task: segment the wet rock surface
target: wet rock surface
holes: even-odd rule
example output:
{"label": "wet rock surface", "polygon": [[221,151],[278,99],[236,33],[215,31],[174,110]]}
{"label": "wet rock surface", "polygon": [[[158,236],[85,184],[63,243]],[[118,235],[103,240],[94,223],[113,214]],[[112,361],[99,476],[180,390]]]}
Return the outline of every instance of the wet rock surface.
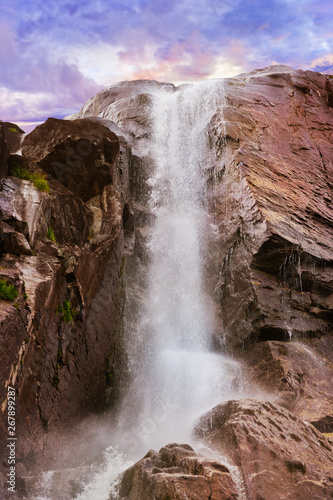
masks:
{"label": "wet rock surface", "polygon": [[[211,500],[218,500],[237,499],[238,495],[236,486],[227,467],[217,460],[205,458],[197,454],[188,444],[169,444],[161,449],[158,453],[152,450],[140,461],[125,472],[121,482],[117,498],[124,500],[140,500],[144,498],[167,499]],[[117,497],[111,495],[109,500],[113,500]]]}
{"label": "wet rock surface", "polygon": [[[332,377],[333,345],[331,336],[327,336],[320,339],[313,339],[307,343],[271,341],[256,344],[247,354],[246,359],[253,379],[267,391],[277,396],[279,404],[287,408],[303,421],[311,422],[318,421],[316,428],[325,427],[324,422],[327,421],[327,428],[330,428],[329,422],[332,417],[333,397]],[[328,430],[324,432],[332,432]]]}
{"label": "wet rock surface", "polygon": [[332,442],[327,439],[311,425],[305,423],[295,417],[292,413],[273,403],[250,400],[239,400],[220,404],[214,408],[200,419],[195,431],[196,435],[207,442],[226,456],[236,465],[241,468],[245,483],[246,497],[251,500],[260,498],[270,500],[303,498],[308,499],[312,498],[325,499],[330,498],[333,493],[333,480],[332,473],[333,467]]}
{"label": "wet rock surface", "polygon": [[290,333],[300,336],[312,336],[331,331],[331,308],[329,302],[332,291],[332,203],[331,167],[333,114],[329,104],[328,77],[311,72],[296,71],[284,66],[277,66],[226,80],[225,93],[225,105],[212,120],[209,133],[219,159],[213,173],[221,169],[221,175],[210,179],[212,207],[216,223],[220,227],[219,247],[224,249],[225,255],[219,253],[222,264],[218,287],[223,305],[223,321],[229,346],[233,349],[257,340],[286,340]]}

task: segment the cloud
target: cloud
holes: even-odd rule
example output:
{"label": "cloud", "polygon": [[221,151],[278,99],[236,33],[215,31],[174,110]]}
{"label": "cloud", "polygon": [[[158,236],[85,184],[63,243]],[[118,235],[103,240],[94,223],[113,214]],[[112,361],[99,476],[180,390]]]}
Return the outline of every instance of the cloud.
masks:
{"label": "cloud", "polygon": [[6,91],[6,100],[1,100],[0,117],[10,119],[20,113],[30,119],[69,112],[79,109],[87,98],[96,93],[100,88],[124,79],[151,78],[177,83],[221,76],[229,76],[279,61],[297,68],[328,68],[333,50],[332,9],[331,0],[195,0],[94,0],[28,0],[0,1],[1,16],[0,33],[0,87]]}
{"label": "cloud", "polygon": [[57,59],[51,61],[43,50],[24,51],[17,42],[15,34],[8,25],[0,23],[0,35],[2,42],[0,46],[0,86],[1,92],[0,117],[5,120],[12,120],[26,116],[31,117],[47,116],[56,112],[65,113],[69,110],[76,110],[85,100],[98,92],[102,87],[92,79],[86,76],[73,64],[67,63],[61,56]]}

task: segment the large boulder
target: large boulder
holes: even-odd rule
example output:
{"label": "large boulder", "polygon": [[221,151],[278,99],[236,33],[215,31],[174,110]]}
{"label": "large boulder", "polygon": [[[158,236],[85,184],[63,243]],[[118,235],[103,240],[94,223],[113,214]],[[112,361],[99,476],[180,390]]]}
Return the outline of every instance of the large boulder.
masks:
{"label": "large boulder", "polygon": [[325,500],[333,495],[333,444],[310,424],[305,424],[287,410],[273,403],[250,400],[240,400],[223,403],[215,407],[200,419],[195,431],[197,437],[203,440],[226,457],[242,471],[247,500],[256,500],[305,499],[315,498]]}
{"label": "large boulder", "polygon": [[[117,497],[122,500],[139,500],[146,499],[165,500],[169,499],[178,500],[184,499],[193,500],[236,500],[238,496],[237,489],[228,467],[218,460],[206,458],[197,454],[188,444],[169,444],[161,449],[158,453],[152,450],[148,452],[146,456],[132,467],[126,471],[122,479]],[[110,500],[116,499],[111,493]]]}
{"label": "large boulder", "polygon": [[21,148],[22,141],[25,133],[18,125],[10,122],[3,122],[3,126],[6,140],[9,152],[11,154],[18,152]]}
{"label": "large boulder", "polygon": [[102,194],[104,188],[112,182],[112,166],[116,163],[119,153],[119,142],[117,136],[102,124],[89,120],[79,120],[69,121],[49,118],[46,122],[34,129],[24,140],[22,146],[22,154],[31,158],[42,168],[85,202],[98,195]]}

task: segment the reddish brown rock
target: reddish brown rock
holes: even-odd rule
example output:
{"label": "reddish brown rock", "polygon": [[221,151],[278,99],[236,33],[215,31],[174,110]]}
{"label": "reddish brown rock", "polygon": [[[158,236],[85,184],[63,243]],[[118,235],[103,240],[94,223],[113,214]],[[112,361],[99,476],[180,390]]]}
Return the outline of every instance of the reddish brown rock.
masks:
{"label": "reddish brown rock", "polygon": [[[124,304],[124,284],[121,270],[124,265],[124,234],[122,222],[125,205],[129,207],[129,152],[125,141],[121,142],[120,151],[117,138],[106,127],[94,122],[91,143],[96,142],[95,153],[101,159],[106,153],[106,146],[110,145],[110,157],[102,163],[108,172],[96,186],[88,186],[88,176],[76,191],[93,201],[87,203],[37,165],[36,158],[12,156],[11,161],[32,173],[43,171],[50,188],[49,193],[39,191],[32,182],[7,176],[0,192],[0,209],[3,221],[0,266],[1,274],[14,281],[19,292],[17,309],[10,303],[0,301],[0,351],[4,357],[1,367],[0,403],[3,411],[2,426],[5,426],[7,384],[15,387],[17,398],[17,424],[21,430],[17,451],[19,459],[17,465],[29,471],[46,460],[41,450],[48,444],[45,432],[63,426],[69,427],[89,413],[101,411],[117,400],[122,380],[126,375],[126,359],[122,345],[122,319]],[[86,173],[98,178],[101,168],[101,163],[84,164]],[[52,133],[48,122],[49,142],[45,140],[41,149],[47,155],[47,148],[52,149]],[[1,464],[6,464],[5,447],[1,447]],[[55,137],[61,135],[59,121],[55,121]],[[77,137],[77,130],[81,128],[74,123],[71,137]],[[66,132],[70,131],[72,122],[65,122]],[[26,245],[30,246],[33,255],[26,255]],[[61,156],[61,142],[55,146]],[[6,433],[0,433],[4,440]]]}
{"label": "reddish brown rock", "polygon": [[3,122],[3,126],[6,140],[8,148],[9,154],[13,154],[17,152],[17,151],[21,149],[22,140],[25,134],[23,130],[16,124],[9,122]]}
{"label": "reddish brown rock", "polygon": [[290,333],[301,336],[312,336],[331,331],[331,308],[328,301],[333,292],[332,245],[332,231],[333,211],[331,201],[330,161],[333,151],[333,114],[329,106],[328,77],[316,73],[293,70],[285,66],[276,66],[225,80],[225,106],[214,117],[210,125],[210,136],[222,168],[221,175],[211,178],[210,189],[214,219],[219,228],[218,246],[214,257],[222,263],[219,284],[223,321],[229,348],[235,348],[256,340],[287,340]]}
{"label": "reddish brown rock", "polygon": [[201,418],[196,428],[196,435],[230,459],[234,465],[240,467],[245,481],[246,498],[255,500],[260,499],[264,500],[297,499],[326,499],[331,497],[333,493],[333,447],[332,442],[328,440],[310,424],[306,425],[291,413],[280,406],[268,402],[264,403],[252,400],[239,400],[220,404]]}
{"label": "reddish brown rock", "polygon": [[[220,302],[224,336],[229,349],[236,350],[259,340],[287,340],[291,334],[298,337],[320,335],[331,331],[333,284],[333,262],[331,157],[333,152],[333,117],[331,105],[332,85],[328,76],[308,71],[294,70],[287,66],[274,66],[224,80],[222,100],[213,112],[207,131],[210,150],[205,159],[205,171],[211,218],[217,229],[217,240],[211,246],[208,266],[215,277],[211,281]],[[131,139],[136,149],[145,151],[145,137],[150,135],[149,116],[151,96],[158,86],[155,82],[126,82],[110,87],[88,101],[76,117],[112,118]],[[142,237],[149,229],[149,207],[146,202],[149,195],[146,180],[150,174],[151,165],[147,158],[138,158],[132,164],[133,196],[138,195],[133,206],[135,232],[134,251],[140,253],[143,264],[145,260]]]}
{"label": "reddish brown rock", "polygon": [[[333,418],[333,388],[331,383],[333,375],[333,340],[331,336],[327,336],[327,338],[317,339],[303,343],[269,341],[256,344],[248,353],[245,359],[250,368],[253,380],[268,392],[277,396],[277,402],[292,411],[302,421],[317,422],[316,427],[320,430],[327,428],[326,432],[330,432],[329,420]],[[319,352],[319,347],[325,345],[324,354]]]}
{"label": "reddish brown rock", "polygon": [[[189,500],[230,500],[238,498],[237,488],[227,467],[219,461],[199,456],[189,445],[169,444],[161,449],[158,454],[152,450],[148,452],[146,456],[132,467],[126,471],[121,482],[118,499],[127,500],[139,500],[151,498],[158,500],[165,500],[169,499],[180,500],[185,498]],[[113,500],[113,494],[109,500]]]}

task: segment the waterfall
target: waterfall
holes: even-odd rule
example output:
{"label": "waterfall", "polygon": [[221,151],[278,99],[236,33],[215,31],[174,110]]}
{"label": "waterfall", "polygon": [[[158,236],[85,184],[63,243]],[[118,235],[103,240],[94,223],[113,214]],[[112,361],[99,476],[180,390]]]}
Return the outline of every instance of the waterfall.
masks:
{"label": "waterfall", "polygon": [[146,246],[147,260],[145,293],[135,330],[128,332],[128,352],[131,364],[132,382],[123,399],[117,423],[111,425],[113,445],[105,451],[104,466],[99,466],[94,478],[84,488],[77,500],[107,500],[110,492],[116,491],[116,477],[133,463],[143,457],[149,449],[158,450],[169,442],[193,443],[192,430],[198,417],[220,402],[240,396],[237,390],[242,373],[240,364],[224,354],[214,352],[212,340],[214,334],[220,334],[214,311],[218,309],[207,279],[207,261],[216,229],[208,212],[205,171],[210,170],[216,159],[209,145],[209,124],[216,111],[224,105],[223,80],[218,80],[196,85],[184,85],[175,90],[171,88],[153,89],[150,109],[151,137],[148,145],[151,173],[148,183],[150,192],[148,206],[153,222]]}
{"label": "waterfall", "polygon": [[231,360],[211,351],[211,339],[216,328],[211,297],[205,285],[205,261],[210,241],[213,235],[205,201],[205,185],[204,166],[208,159],[208,145],[207,127],[218,106],[222,104],[223,88],[220,81],[194,86],[186,86],[175,92],[168,89],[158,91],[153,94],[151,110],[152,135],[150,153],[153,163],[152,175],[149,180],[151,192],[149,204],[154,221],[147,248],[149,259],[146,300],[141,313],[137,335],[141,337],[141,357],[137,360],[133,384],[124,402],[121,427],[133,427],[141,454],[153,446],[157,448],[170,441],[190,441],[192,424],[199,415],[224,399],[230,387],[230,377],[234,376],[238,365]]}

